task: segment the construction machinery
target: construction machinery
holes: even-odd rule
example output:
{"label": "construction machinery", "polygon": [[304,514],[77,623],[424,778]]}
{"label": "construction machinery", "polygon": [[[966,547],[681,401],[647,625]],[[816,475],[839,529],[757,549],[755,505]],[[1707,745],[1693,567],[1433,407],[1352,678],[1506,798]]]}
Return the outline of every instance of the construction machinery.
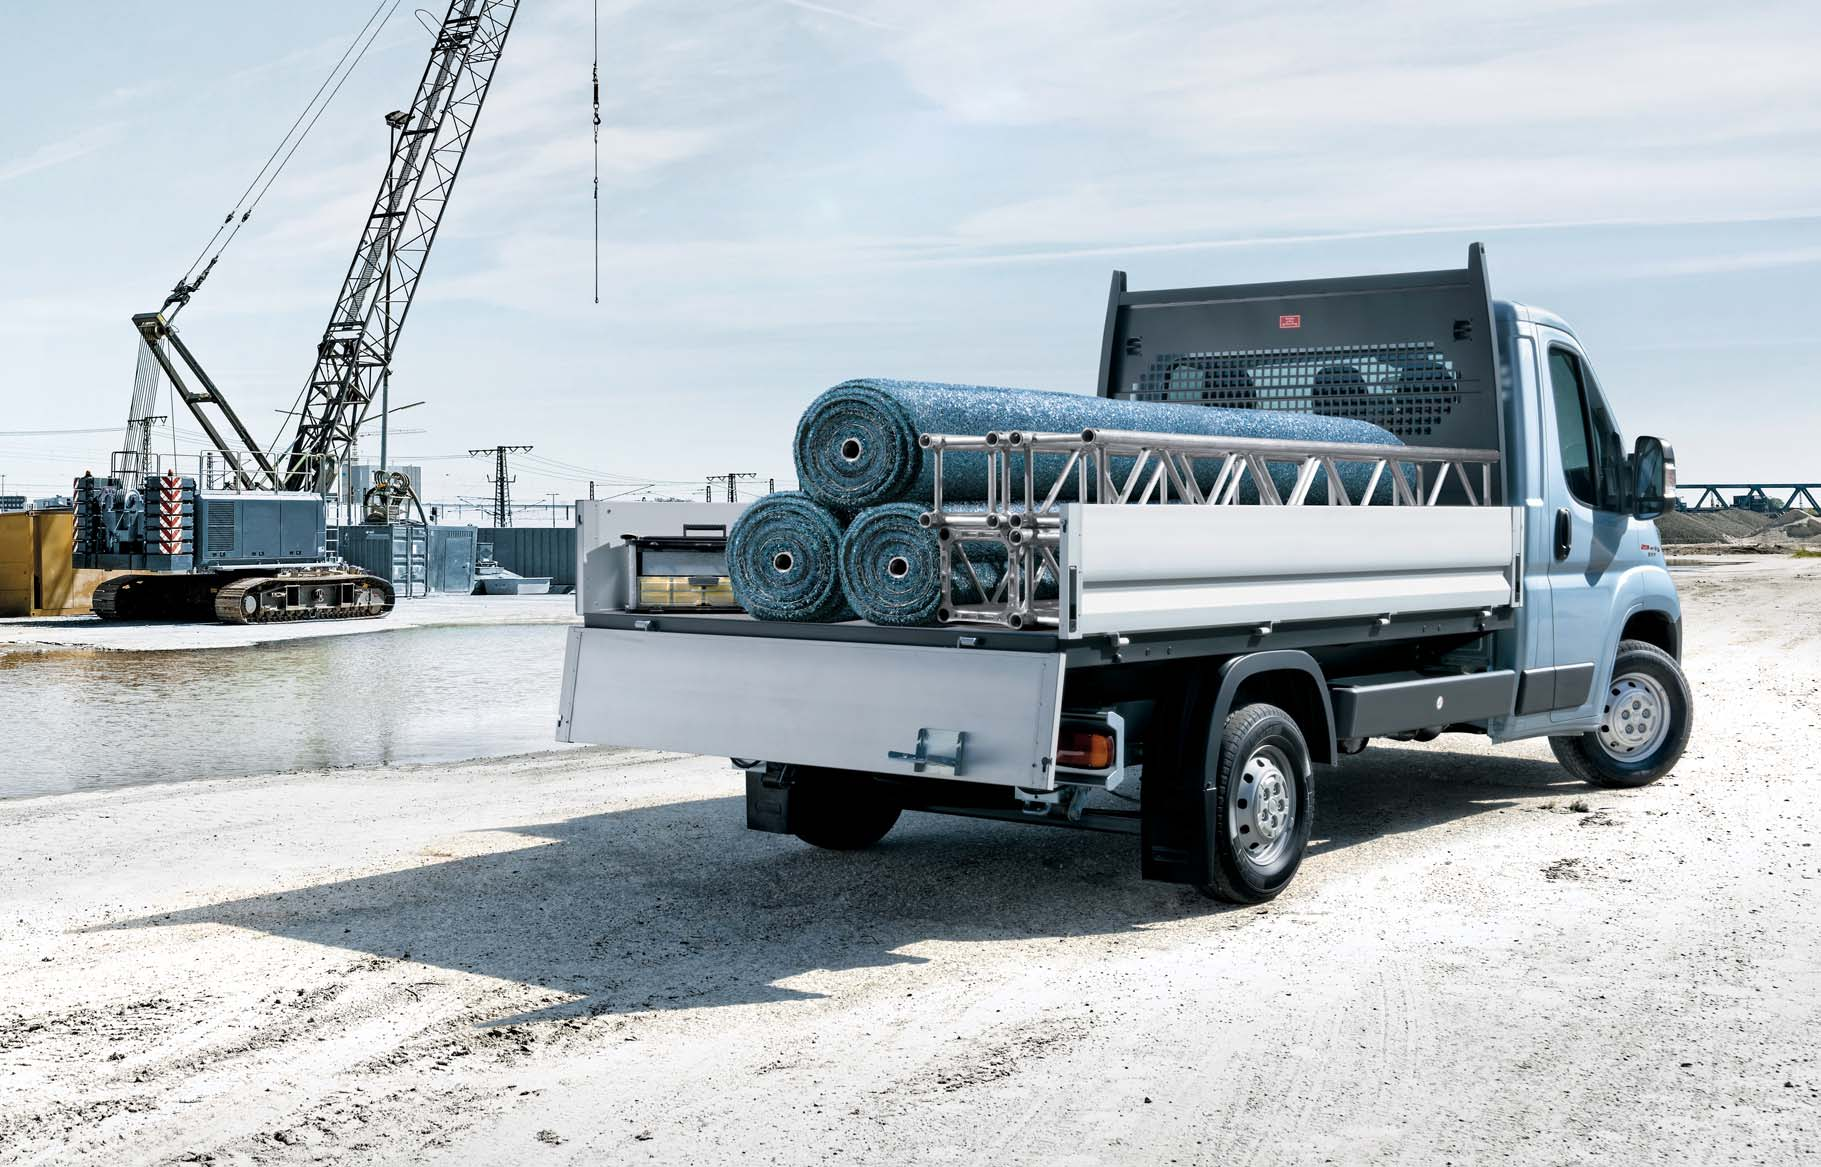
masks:
{"label": "construction machinery", "polygon": [[[331,494],[373,404],[385,394],[393,355],[514,18],[518,0],[453,0],[439,26],[411,106],[385,116],[392,140],[388,164],[322,337],[289,434],[262,448],[180,335],[173,321],[212,269],[219,254],[192,281],[186,272],[160,309],[132,317],[141,346],[126,448],[112,457],[106,477],[86,473],[75,482],[74,566],[127,571],[95,589],[94,612],[106,619],[212,619],[236,623],[379,617],[391,610],[395,597],[390,582],[344,565],[335,554],[328,522]],[[191,461],[152,454],[150,437],[161,376],[202,427],[208,445]],[[392,515],[417,500],[400,496],[389,474],[366,495],[367,512]]]}

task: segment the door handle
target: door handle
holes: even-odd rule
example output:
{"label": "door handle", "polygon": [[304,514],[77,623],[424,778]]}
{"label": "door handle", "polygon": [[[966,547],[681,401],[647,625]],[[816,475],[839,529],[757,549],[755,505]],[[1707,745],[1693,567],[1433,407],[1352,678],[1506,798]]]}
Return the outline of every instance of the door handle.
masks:
{"label": "door handle", "polygon": [[1564,561],[1572,551],[1573,523],[1572,511],[1564,507],[1556,511],[1554,536],[1555,540],[1554,554],[1557,561]]}

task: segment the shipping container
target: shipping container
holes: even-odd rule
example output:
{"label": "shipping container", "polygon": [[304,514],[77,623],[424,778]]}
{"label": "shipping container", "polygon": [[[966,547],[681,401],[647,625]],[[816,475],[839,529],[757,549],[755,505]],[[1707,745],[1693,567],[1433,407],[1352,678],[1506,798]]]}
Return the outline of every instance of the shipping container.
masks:
{"label": "shipping container", "polygon": [[576,531],[573,525],[552,527],[488,527],[479,529],[479,543],[492,544],[494,560],[504,568],[521,576],[550,578],[552,591],[565,591],[573,588],[576,581]]}
{"label": "shipping container", "polygon": [[404,524],[343,526],[338,530],[338,553],[349,563],[392,582],[399,598],[421,597],[427,594],[468,594],[472,591],[477,553],[477,529],[470,526],[437,526],[426,528],[418,524]]}

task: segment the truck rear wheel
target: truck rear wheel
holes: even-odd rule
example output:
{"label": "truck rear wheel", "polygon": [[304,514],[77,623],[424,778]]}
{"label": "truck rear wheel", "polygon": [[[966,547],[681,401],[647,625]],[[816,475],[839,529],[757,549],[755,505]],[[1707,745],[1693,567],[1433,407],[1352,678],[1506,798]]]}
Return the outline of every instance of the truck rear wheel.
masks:
{"label": "truck rear wheel", "polygon": [[1310,754],[1300,727],[1288,713],[1274,705],[1255,702],[1229,714],[1222,729],[1212,782],[1205,800],[1212,855],[1210,881],[1199,887],[1209,897],[1230,903],[1259,903],[1272,899],[1290,883],[1300,865],[1313,825],[1313,778]]}
{"label": "truck rear wheel", "polygon": [[805,767],[798,770],[790,788],[790,830],[799,840],[817,847],[834,850],[860,850],[876,844],[893,828],[903,809],[874,777],[860,772]]}
{"label": "truck rear wheel", "polygon": [[1672,770],[1684,751],[1692,729],[1692,695],[1676,660],[1661,649],[1643,641],[1621,641],[1603,704],[1601,728],[1573,737],[1552,737],[1549,742],[1558,761],[1576,777],[1591,784],[1611,788],[1633,788],[1647,785]]}

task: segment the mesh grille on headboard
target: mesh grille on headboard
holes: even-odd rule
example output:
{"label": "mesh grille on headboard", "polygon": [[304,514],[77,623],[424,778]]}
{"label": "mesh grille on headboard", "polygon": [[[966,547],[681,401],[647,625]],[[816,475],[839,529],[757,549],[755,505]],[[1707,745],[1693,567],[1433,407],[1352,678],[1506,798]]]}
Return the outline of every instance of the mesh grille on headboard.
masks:
{"label": "mesh grille on headboard", "polygon": [[1376,344],[1168,353],[1153,357],[1132,383],[1115,390],[1114,396],[1127,399],[1199,404],[1231,408],[1283,410],[1353,418],[1379,425],[1411,444],[1428,443],[1461,401],[1460,376],[1453,363],[1433,342],[1413,341]]}

